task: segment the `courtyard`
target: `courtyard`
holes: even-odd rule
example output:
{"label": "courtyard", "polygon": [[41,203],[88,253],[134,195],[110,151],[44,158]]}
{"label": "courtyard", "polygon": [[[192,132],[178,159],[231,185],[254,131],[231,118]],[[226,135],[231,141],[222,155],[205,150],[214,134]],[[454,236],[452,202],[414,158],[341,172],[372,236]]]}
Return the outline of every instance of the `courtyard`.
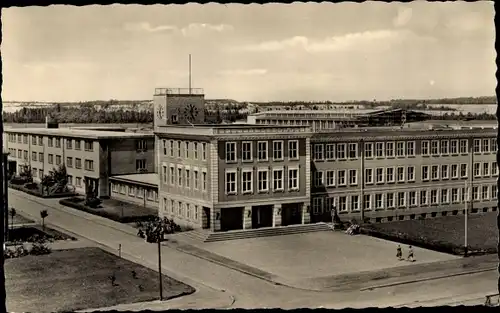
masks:
{"label": "courtyard", "polygon": [[[324,232],[317,232],[271,237],[247,239],[205,243],[199,247],[224,257],[286,279],[294,281],[363,272],[380,270],[397,267],[458,259],[459,257],[416,247],[414,247],[416,262],[399,261],[396,257],[397,243],[364,235],[349,236],[343,232]],[[407,254],[407,246],[402,245],[404,258]]]}

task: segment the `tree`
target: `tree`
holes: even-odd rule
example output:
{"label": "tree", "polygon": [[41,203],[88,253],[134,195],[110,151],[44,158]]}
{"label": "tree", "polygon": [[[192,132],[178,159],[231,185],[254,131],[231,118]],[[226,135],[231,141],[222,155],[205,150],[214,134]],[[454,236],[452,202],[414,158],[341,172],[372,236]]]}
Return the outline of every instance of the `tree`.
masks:
{"label": "tree", "polygon": [[48,214],[47,210],[41,210],[40,213],[40,215],[42,219],[42,229],[45,230],[44,221],[47,216],[48,218]]}

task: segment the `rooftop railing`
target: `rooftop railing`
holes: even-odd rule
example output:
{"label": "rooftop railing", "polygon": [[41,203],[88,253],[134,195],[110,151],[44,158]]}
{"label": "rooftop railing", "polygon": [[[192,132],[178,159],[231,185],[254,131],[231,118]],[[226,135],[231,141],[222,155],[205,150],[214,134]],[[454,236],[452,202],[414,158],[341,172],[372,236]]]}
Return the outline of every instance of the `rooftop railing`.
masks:
{"label": "rooftop railing", "polygon": [[154,95],[203,95],[205,91],[201,88],[155,88],[155,92]]}

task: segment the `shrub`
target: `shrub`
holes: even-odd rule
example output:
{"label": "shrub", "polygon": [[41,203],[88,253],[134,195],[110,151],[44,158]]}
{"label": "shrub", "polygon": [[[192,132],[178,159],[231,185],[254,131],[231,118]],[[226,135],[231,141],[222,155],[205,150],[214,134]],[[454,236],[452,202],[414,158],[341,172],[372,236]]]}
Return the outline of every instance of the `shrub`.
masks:
{"label": "shrub", "polygon": [[30,252],[26,249],[25,249],[23,245],[19,245],[21,246],[16,246],[15,249],[7,248],[4,251],[4,255],[5,259],[9,259],[22,257],[28,255],[29,253]]}
{"label": "shrub", "polygon": [[50,254],[51,252],[51,250],[46,243],[46,239],[42,237],[37,237],[35,241],[32,246],[31,251],[30,249],[29,254],[34,255],[41,255]]}
{"label": "shrub", "polygon": [[98,207],[102,202],[103,201],[97,198],[90,198],[85,200],[85,205],[88,206],[92,208],[98,208]]}

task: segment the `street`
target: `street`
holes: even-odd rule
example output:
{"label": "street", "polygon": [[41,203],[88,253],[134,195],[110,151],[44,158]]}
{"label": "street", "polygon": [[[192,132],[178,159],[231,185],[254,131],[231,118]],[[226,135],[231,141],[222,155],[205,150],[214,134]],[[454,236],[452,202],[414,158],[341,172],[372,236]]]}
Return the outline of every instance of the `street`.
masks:
{"label": "street", "polygon": [[[116,308],[139,309],[198,308],[250,308],[273,307],[288,308],[309,307],[313,308],[322,307],[329,308],[383,306],[395,306],[427,301],[431,303],[446,304],[462,300],[470,301],[483,295],[494,293],[497,283],[497,273],[493,271],[409,284],[360,292],[320,292],[300,290],[289,287],[275,285],[271,283],[181,252],[171,248],[162,246],[162,269],[163,273],[191,285],[198,290],[195,294],[163,303],[137,304],[120,306]],[[38,221],[40,210],[46,209],[49,215],[46,221],[46,225],[60,228],[87,239],[108,250],[116,251],[121,243],[122,257],[156,270],[158,265],[156,245],[148,244],[133,234],[130,226],[122,224],[60,205],[57,199],[39,199],[14,190],[9,190],[10,206],[16,208],[20,213]]]}

